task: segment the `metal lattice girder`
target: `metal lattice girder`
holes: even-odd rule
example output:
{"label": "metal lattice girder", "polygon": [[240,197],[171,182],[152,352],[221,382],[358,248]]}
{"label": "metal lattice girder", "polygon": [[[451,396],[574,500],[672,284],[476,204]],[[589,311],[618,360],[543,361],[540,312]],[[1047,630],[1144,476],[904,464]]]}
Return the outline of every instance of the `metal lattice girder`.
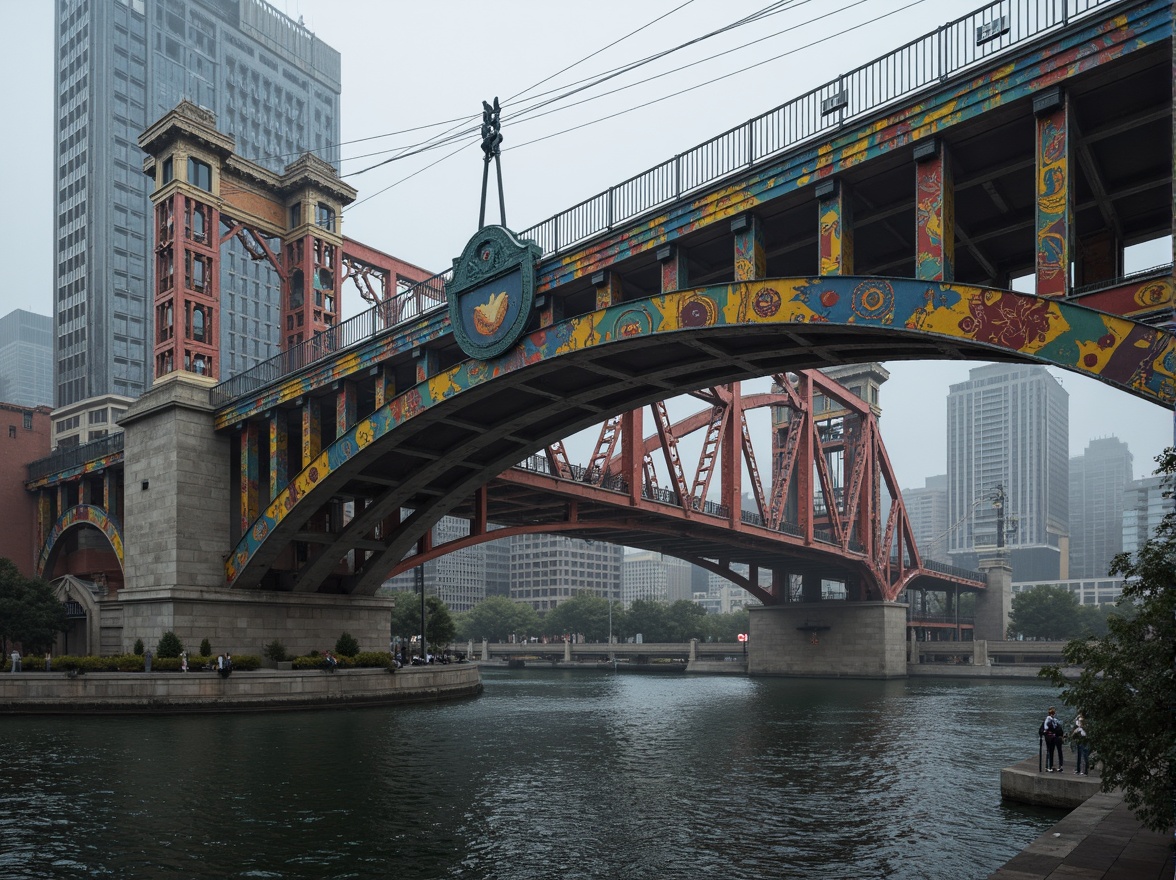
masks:
{"label": "metal lattice girder", "polygon": [[607,473],[608,466],[621,433],[621,424],[622,414],[618,414],[603,422],[593,454],[589,462],[584,475],[584,481],[591,484],[599,484]]}
{"label": "metal lattice girder", "polygon": [[762,519],[767,521],[765,500],[765,496],[748,426],[745,415],[741,414],[740,418],[743,456],[751,476],[753,493],[756,501],[757,511]]}
{"label": "metal lattice girder", "polygon": [[651,410],[654,416],[658,434],[661,441],[661,447],[680,503],[688,512],[692,507],[687,491],[684,470],[682,466],[677,443],[664,401],[658,401],[651,405]]}
{"label": "metal lattice girder", "polygon": [[546,457],[553,474],[565,479],[572,479],[572,469],[562,440],[558,440],[546,448]]}

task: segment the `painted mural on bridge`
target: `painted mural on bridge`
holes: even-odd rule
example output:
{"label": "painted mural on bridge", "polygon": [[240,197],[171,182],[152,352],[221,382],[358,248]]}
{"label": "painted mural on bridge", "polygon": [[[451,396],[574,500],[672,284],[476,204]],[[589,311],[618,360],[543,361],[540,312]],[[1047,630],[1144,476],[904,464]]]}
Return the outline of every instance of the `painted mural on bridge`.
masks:
{"label": "painted mural on bridge", "polygon": [[689,330],[750,326],[828,324],[895,336],[932,334],[1090,375],[1171,409],[1176,403],[1176,337],[1159,329],[1119,317],[1028,294],[951,283],[849,276],[843,277],[765,279],[680,291],[615,305],[532,332],[508,353],[489,361],[467,360],[420,383],[360,421],[303,469],[252,524],[226,562],[226,579],[232,584],[277,525],[328,476],[371,444],[422,412],[465,391],[534,364],[613,343]]}
{"label": "painted mural on bridge", "polygon": [[78,505],[64,512],[58,519],[46,537],[37,564],[37,577],[43,576],[54,547],[61,536],[69,529],[84,524],[88,524],[98,529],[105,535],[117,557],[120,567],[124,567],[124,550],[120,527],[117,521],[102,508],[92,505]]}

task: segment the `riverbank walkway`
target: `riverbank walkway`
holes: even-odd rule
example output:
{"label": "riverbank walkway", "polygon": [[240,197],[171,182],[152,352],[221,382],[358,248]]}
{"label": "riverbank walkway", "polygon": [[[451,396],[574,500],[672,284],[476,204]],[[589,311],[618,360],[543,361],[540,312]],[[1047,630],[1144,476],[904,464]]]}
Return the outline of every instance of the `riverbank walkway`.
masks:
{"label": "riverbank walkway", "polygon": [[990,876],[988,880],[1172,880],[1174,873],[1172,835],[1149,831],[1143,828],[1124,803],[1120,792],[1095,794],[1040,836],[1015,857]]}

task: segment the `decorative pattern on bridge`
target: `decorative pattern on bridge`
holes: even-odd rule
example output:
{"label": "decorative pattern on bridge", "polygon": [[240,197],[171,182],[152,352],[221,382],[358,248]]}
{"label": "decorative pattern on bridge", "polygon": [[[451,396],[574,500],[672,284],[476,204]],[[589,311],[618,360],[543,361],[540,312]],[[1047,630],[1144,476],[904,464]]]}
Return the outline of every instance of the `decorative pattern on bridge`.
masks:
{"label": "decorative pattern on bridge", "polygon": [[[327,546],[298,574],[301,589],[316,589],[359,542],[372,554],[352,588],[369,592],[457,500],[532,451],[608,415],[690,388],[831,363],[922,357],[1008,358],[1037,360],[1093,376],[1170,408],[1176,399],[1176,339],[1162,330],[1050,299],[965,285],[893,279],[829,277],[759,280],[684,291],[619,304],[531,332],[514,350],[490,362],[466,361],[430,377],[354,424],[292,479],[248,528],[225,565],[229,583],[253,586],[322,504],[380,460],[382,491],[342,492],[374,498],[346,527],[321,538]],[[420,462],[421,451],[408,451],[400,439],[424,441],[423,431],[433,435],[425,444],[433,461]],[[406,523],[389,526],[385,521],[404,506],[416,512]],[[512,400],[512,393],[526,395],[525,407]]]}

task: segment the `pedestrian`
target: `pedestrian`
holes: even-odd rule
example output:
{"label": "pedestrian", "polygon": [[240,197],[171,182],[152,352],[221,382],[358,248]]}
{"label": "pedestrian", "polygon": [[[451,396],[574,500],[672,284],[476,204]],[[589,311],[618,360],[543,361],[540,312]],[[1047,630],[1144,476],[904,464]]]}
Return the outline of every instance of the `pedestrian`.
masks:
{"label": "pedestrian", "polygon": [[181,671],[185,673],[188,672],[188,656],[186,651],[181,651]]}
{"label": "pedestrian", "polygon": [[[1041,728],[1041,732],[1045,739],[1047,750],[1047,772],[1063,772],[1063,754],[1062,745],[1064,737],[1064,728],[1062,724],[1056,717],[1056,708],[1051,706]],[[1054,767],[1054,755],[1056,751],[1057,757],[1057,767]]]}
{"label": "pedestrian", "polygon": [[1088,736],[1085,730],[1083,714],[1079,713],[1074,722],[1071,736],[1076,748],[1076,766],[1075,774],[1084,776],[1088,775],[1089,765],[1089,753]]}
{"label": "pedestrian", "polygon": [[52,662],[51,651],[47,651],[44,658],[45,662],[45,672],[51,672],[51,664]]}
{"label": "pedestrian", "polygon": [[22,671],[21,656],[18,650],[14,647],[10,657],[12,664],[11,673],[17,673]]}

